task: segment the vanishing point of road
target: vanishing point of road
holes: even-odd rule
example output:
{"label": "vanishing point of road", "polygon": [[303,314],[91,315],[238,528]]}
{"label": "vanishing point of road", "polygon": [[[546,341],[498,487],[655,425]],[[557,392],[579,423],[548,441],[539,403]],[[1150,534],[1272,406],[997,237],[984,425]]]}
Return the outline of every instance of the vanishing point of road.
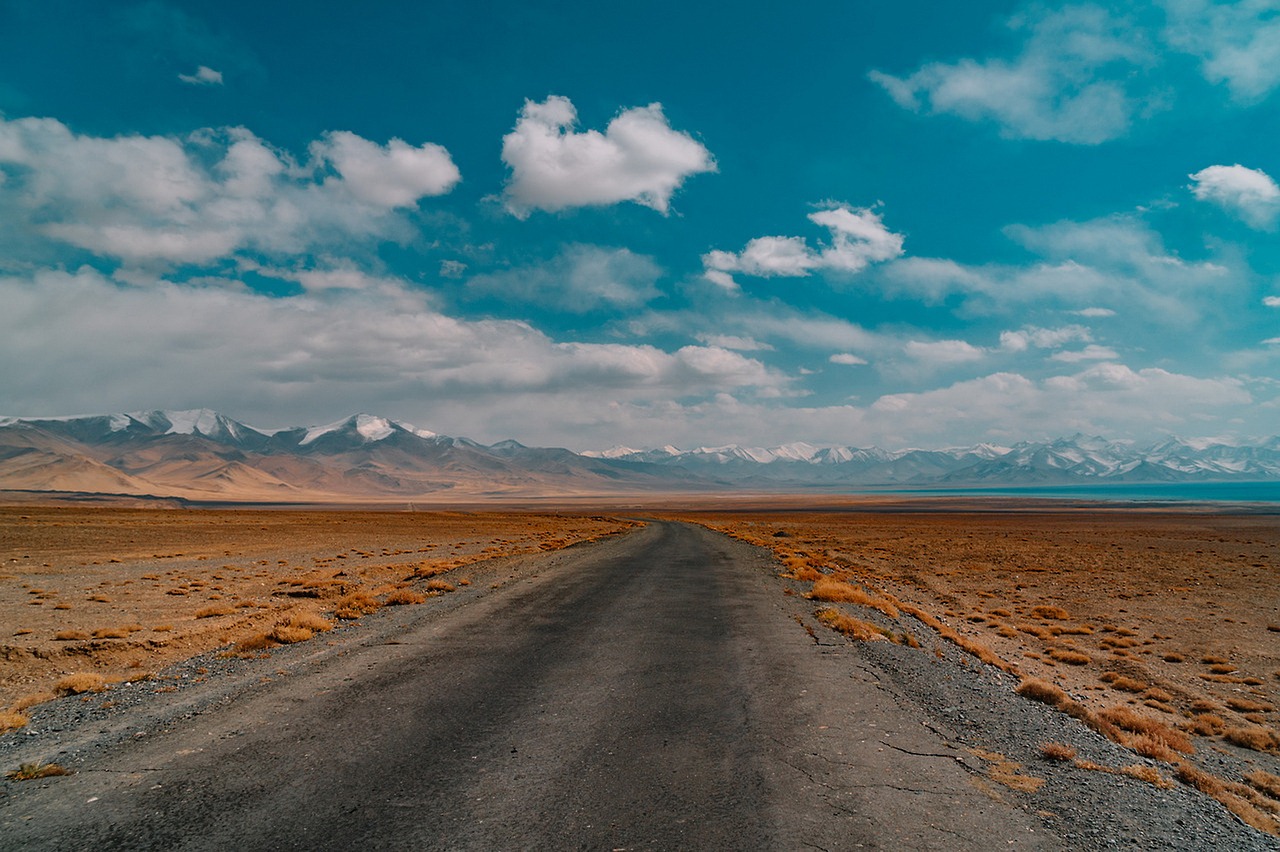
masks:
{"label": "vanishing point of road", "polygon": [[632,533],[545,557],[537,570],[451,608],[402,607],[379,614],[385,627],[312,641],[319,649],[288,672],[205,711],[169,720],[162,729],[102,747],[69,777],[29,783],[0,806],[0,849],[413,849],[995,849],[1056,845],[1030,816],[982,793],[962,764],[964,756],[921,722],[848,645],[816,645],[794,620],[801,602],[783,596],[766,555],[695,525],[654,522]]}

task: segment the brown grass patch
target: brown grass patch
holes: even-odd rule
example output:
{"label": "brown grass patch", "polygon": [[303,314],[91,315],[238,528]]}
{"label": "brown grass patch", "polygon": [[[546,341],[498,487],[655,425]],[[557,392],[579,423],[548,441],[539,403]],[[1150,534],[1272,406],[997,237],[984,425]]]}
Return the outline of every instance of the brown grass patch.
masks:
{"label": "brown grass patch", "polygon": [[1080,666],[1089,664],[1092,660],[1088,655],[1071,649],[1053,648],[1047,652],[1049,657],[1053,660],[1071,665],[1075,665]]}
{"label": "brown grass patch", "polygon": [[833,608],[820,608],[815,612],[815,616],[820,623],[842,634],[853,641],[870,641],[888,638],[887,631],[877,625],[852,617]]}
{"label": "brown grass patch", "polygon": [[1271,711],[1275,709],[1273,705],[1266,703],[1240,697],[1231,697],[1226,700],[1226,705],[1233,710],[1243,713],[1259,713]]}
{"label": "brown grass patch", "polygon": [[1042,757],[1048,760],[1057,761],[1069,761],[1074,759],[1077,755],[1077,750],[1073,747],[1066,744],[1055,742],[1049,742],[1040,744],[1039,750]]}
{"label": "brown grass patch", "polygon": [[426,595],[407,589],[401,589],[390,592],[385,598],[383,604],[389,606],[411,605],[424,603],[427,599]]}
{"label": "brown grass patch", "polygon": [[1021,682],[1015,691],[1019,695],[1061,709],[1072,701],[1067,693],[1057,686],[1046,681],[1034,678],[1027,678]]}
{"label": "brown grass patch", "polygon": [[377,611],[383,605],[375,598],[364,591],[356,591],[343,596],[336,601],[333,610],[335,617],[345,620],[356,620],[366,614]]}
{"label": "brown grass patch", "polygon": [[1031,617],[1047,620],[1065,620],[1071,617],[1069,613],[1061,607],[1049,605],[1037,605],[1031,609],[1030,613]]}
{"label": "brown grass patch", "polygon": [[51,777],[71,775],[70,771],[58,764],[34,762],[21,764],[18,769],[6,773],[6,778],[16,781],[33,780]]}
{"label": "brown grass patch", "polygon": [[217,617],[233,614],[236,611],[234,607],[223,605],[212,605],[196,611],[195,616],[198,619]]}
{"label": "brown grass patch", "polygon": [[1170,760],[1168,750],[1189,754],[1194,753],[1194,745],[1186,734],[1173,728],[1158,720],[1122,705],[1118,705],[1105,709],[1097,714],[1100,719],[1134,736],[1121,738],[1121,743],[1135,749],[1146,756],[1161,760]]}
{"label": "brown grass patch", "polygon": [[54,638],[57,641],[74,641],[87,640],[91,638],[89,634],[83,631],[75,630],[64,630],[55,633]]}
{"label": "brown grass patch", "polygon": [[18,729],[24,726],[29,722],[29,718],[25,715],[16,711],[0,711],[0,733]]}
{"label": "brown grass patch", "polygon": [[841,580],[835,579],[824,575],[817,580],[807,596],[813,600],[828,602],[846,602],[870,607],[878,610],[891,618],[897,618],[900,614],[898,608],[890,601],[880,596],[871,594],[860,587]]}
{"label": "brown grass patch", "polygon": [[970,752],[988,763],[988,776],[994,781],[1015,790],[1028,793],[1033,793],[1039,790],[1046,781],[1042,778],[1019,774],[1017,770],[1023,766],[1000,753],[977,748],[969,748]]}
{"label": "brown grass patch", "polygon": [[456,590],[454,585],[447,581],[442,579],[432,579],[426,584],[426,588],[429,592],[446,593],[453,592]]}
{"label": "brown grass patch", "polygon": [[94,639],[122,639],[127,638],[130,634],[128,628],[118,627],[112,628],[103,628],[95,630],[92,635]]}
{"label": "brown grass patch", "polygon": [[54,692],[61,696],[104,691],[107,687],[106,680],[102,675],[94,673],[78,673],[64,677],[54,685]]}
{"label": "brown grass patch", "polygon": [[1245,774],[1243,778],[1247,783],[1271,798],[1280,801],[1280,776],[1261,770],[1256,770]]}
{"label": "brown grass patch", "polygon": [[1228,742],[1241,747],[1257,751],[1274,751],[1280,748],[1280,738],[1273,729],[1258,725],[1227,727],[1221,734]]}

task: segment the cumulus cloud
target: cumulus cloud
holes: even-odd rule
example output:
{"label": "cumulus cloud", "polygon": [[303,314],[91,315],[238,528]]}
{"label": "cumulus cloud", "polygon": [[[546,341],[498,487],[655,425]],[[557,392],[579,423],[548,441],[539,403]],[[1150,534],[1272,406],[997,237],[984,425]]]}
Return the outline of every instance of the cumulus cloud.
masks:
{"label": "cumulus cloud", "polygon": [[704,146],[688,133],[672,129],[659,103],[623,110],[610,122],[603,133],[596,130],[577,131],[577,111],[568,98],[551,95],[541,104],[527,99],[513,130],[503,138],[502,159],[512,170],[505,193],[507,210],[522,218],[534,210],[557,211],[575,207],[613,204],[629,200],[667,214],[672,194],[692,175],[717,170],[713,156]]}
{"label": "cumulus cloud", "polygon": [[223,85],[223,77],[222,73],[207,66],[200,65],[194,74],[179,74],[178,79],[187,84],[204,86],[217,85]]}
{"label": "cumulus cloud", "polygon": [[1089,344],[1082,349],[1057,352],[1050,356],[1052,360],[1068,363],[1076,363],[1094,360],[1115,360],[1119,358],[1118,353],[1112,348],[1095,344]]}
{"label": "cumulus cloud", "polygon": [[1164,35],[1170,46],[1201,58],[1204,77],[1212,83],[1225,84],[1235,101],[1248,104],[1259,101],[1280,85],[1280,23],[1275,4],[1266,0],[1248,0],[1244,2],[1224,3],[1207,0],[1163,0],[1167,22]]}
{"label": "cumulus cloud", "polygon": [[655,283],[664,272],[651,257],[636,254],[625,248],[611,248],[580,244],[567,246],[557,258],[538,266],[513,269],[472,277],[467,284],[475,294],[494,295],[510,300],[554,306],[575,313],[583,313],[602,308],[625,308],[639,306],[655,298],[659,293]]}
{"label": "cumulus cloud", "polygon": [[852,366],[865,365],[868,363],[865,359],[851,353],[837,353],[832,355],[827,359],[832,364]]}
{"label": "cumulus cloud", "polygon": [[983,348],[974,346],[964,340],[948,340],[926,341],[910,340],[906,342],[903,352],[910,358],[929,366],[942,367],[981,360],[987,353]]}
{"label": "cumulus cloud", "polygon": [[1268,296],[1263,298],[1263,304],[1268,307],[1280,307],[1280,296]]}
{"label": "cumulus cloud", "polygon": [[760,277],[804,277],[815,271],[827,270],[850,274],[860,272],[873,263],[889,260],[902,255],[904,238],[885,227],[879,214],[868,208],[855,208],[845,205],[830,205],[808,215],[809,220],[829,230],[830,241],[814,250],[803,237],[764,236],[752,239],[740,253],[713,250],[702,257],[706,278],[721,286],[732,284],[731,272]]}
{"label": "cumulus cloud", "polygon": [[1190,187],[1196,199],[1213,203],[1242,220],[1255,229],[1265,230],[1273,229],[1280,214],[1280,186],[1265,172],[1236,164],[1230,166],[1218,165],[1210,166],[1190,176],[1194,183]]}
{"label": "cumulus cloud", "polygon": [[1095,6],[1075,5],[1038,15],[1037,11],[1012,18],[1009,28],[1026,37],[1019,52],[1011,58],[963,59],[953,63],[929,63],[903,78],[874,70],[869,76],[903,108],[927,114],[948,114],[971,120],[993,120],[1005,136],[1093,145],[1123,135],[1144,103],[1130,91],[1127,80],[1150,61],[1151,52],[1132,25]]}
{"label": "cumulus cloud", "polygon": [[79,134],[53,118],[0,119],[0,172],[8,176],[0,185],[0,206],[13,229],[24,230],[32,241],[51,239],[130,264],[204,263],[247,249],[271,254],[296,253],[316,244],[331,250],[366,238],[407,239],[413,235],[396,209],[414,205],[421,198],[449,191],[459,177],[445,149],[430,144],[415,148],[395,139],[384,147],[347,132],[330,133],[312,146],[310,163],[301,164],[243,128],[198,131],[185,137],[125,135],[105,138]]}
{"label": "cumulus cloud", "polygon": [[1000,336],[1001,348],[1015,352],[1024,351],[1033,346],[1037,348],[1058,348],[1070,342],[1090,342],[1091,333],[1083,326],[1073,325],[1053,329],[1032,327],[1002,332]]}

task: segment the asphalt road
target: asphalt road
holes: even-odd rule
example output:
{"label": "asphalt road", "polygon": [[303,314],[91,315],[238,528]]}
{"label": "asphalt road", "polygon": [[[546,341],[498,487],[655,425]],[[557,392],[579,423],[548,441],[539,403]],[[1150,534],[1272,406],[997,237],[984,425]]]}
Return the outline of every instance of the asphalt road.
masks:
{"label": "asphalt road", "polygon": [[841,642],[818,647],[793,619],[804,605],[784,596],[760,552],[696,527],[655,522],[632,534],[559,554],[523,578],[447,611],[402,607],[395,628],[333,650],[223,707],[101,752],[70,776],[26,787],[0,806],[0,849],[689,849],[1018,848],[1056,845],[1035,819],[979,790],[959,753],[941,740]]}

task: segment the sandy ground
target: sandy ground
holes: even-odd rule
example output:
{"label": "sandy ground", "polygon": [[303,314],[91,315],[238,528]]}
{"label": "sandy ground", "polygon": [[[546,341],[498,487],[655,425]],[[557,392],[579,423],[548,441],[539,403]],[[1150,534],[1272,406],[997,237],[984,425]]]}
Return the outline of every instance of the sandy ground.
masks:
{"label": "sandy ground", "polygon": [[18,712],[50,696],[64,677],[85,673],[112,681],[142,679],[170,662],[267,633],[278,622],[300,614],[316,614],[332,623],[345,601],[345,615],[354,616],[400,592],[430,597],[469,581],[467,566],[481,560],[556,549],[623,530],[632,524],[604,518],[549,513],[284,511],[268,510],[201,511],[22,506],[0,509],[0,711]]}

